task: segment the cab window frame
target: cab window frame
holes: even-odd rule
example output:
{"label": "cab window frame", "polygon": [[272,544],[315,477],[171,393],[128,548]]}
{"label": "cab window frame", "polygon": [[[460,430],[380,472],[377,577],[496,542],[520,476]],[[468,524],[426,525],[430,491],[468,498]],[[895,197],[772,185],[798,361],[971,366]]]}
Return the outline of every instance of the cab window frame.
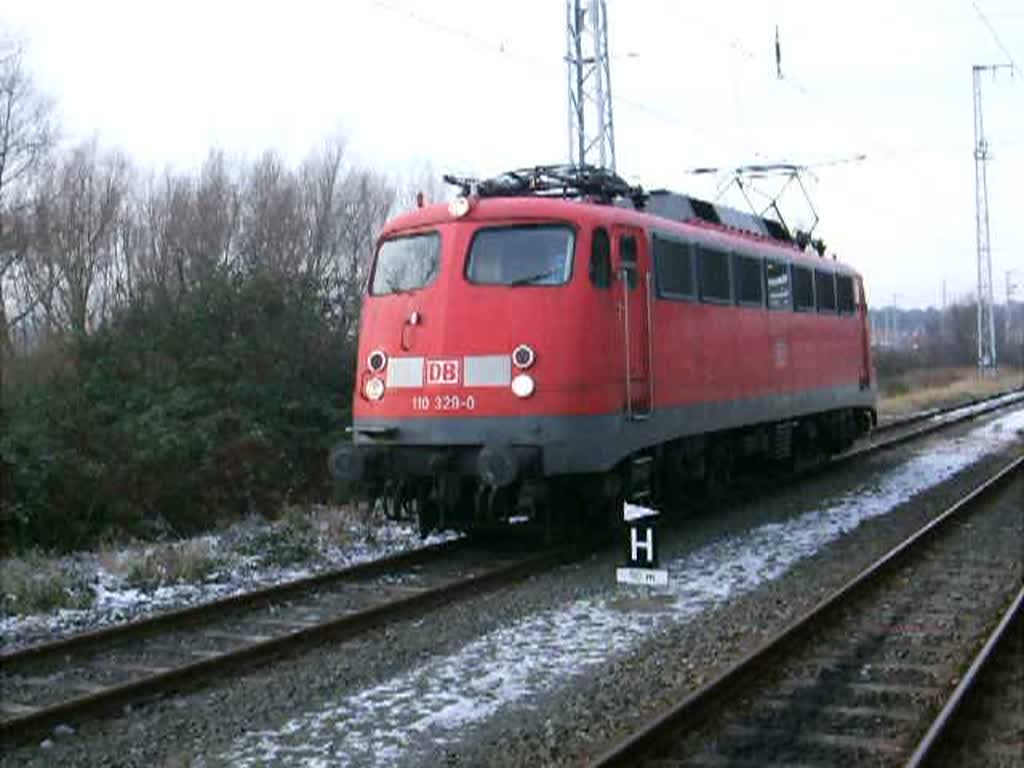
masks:
{"label": "cab window frame", "polygon": [[[599,225],[593,228],[591,232],[591,244],[588,267],[588,274],[591,285],[596,288],[603,290],[610,289],[614,280],[614,271],[612,265],[612,242],[611,237],[606,227]],[[604,248],[603,253],[598,253],[599,236],[603,238]]]}
{"label": "cab window frame", "polygon": [[[379,238],[375,248],[372,269],[366,281],[365,296],[376,298],[423,290],[434,284],[441,274],[444,267],[443,259],[444,249],[444,234],[438,229],[431,228],[427,229],[404,231]],[[408,288],[385,291],[375,291],[375,284],[380,266],[380,253],[385,244],[396,241],[416,239],[417,238],[431,238],[437,243],[436,256],[436,267],[429,280],[413,288]]]}
{"label": "cab window frame", "polygon": [[[576,268],[575,264],[579,242],[579,228],[574,222],[553,219],[540,221],[515,221],[498,224],[486,224],[475,229],[466,248],[463,262],[462,275],[466,283],[478,287],[505,288],[543,288],[550,289],[563,288],[571,284],[575,276]],[[473,248],[480,233],[519,229],[546,229],[564,229],[569,233],[571,240],[571,250],[567,257],[568,269],[564,280],[556,283],[524,283],[514,286],[513,282],[484,282],[472,279],[470,272],[472,262]]]}
{"label": "cab window frame", "polygon": [[[735,251],[732,255],[732,276],[734,300],[737,306],[748,308],[764,308],[766,303],[765,286],[765,261],[763,257]],[[756,284],[758,292],[758,299],[754,300],[743,297],[741,292],[743,276],[743,262],[756,263],[758,271],[757,280],[752,284]]]}
{"label": "cab window frame", "polygon": [[[699,299],[702,303],[717,305],[733,305],[734,299],[731,251],[727,248],[722,248],[711,244],[698,243],[695,248],[697,265],[697,288]],[[713,256],[721,259],[725,267],[725,273],[722,285],[717,287],[726,287],[728,295],[724,296],[717,294],[708,295],[706,288],[705,256]]]}
{"label": "cab window frame", "polygon": [[[836,292],[837,310],[840,315],[854,315],[857,311],[856,282],[852,275],[843,273],[836,273]],[[844,292],[841,289],[841,285],[847,286],[848,290]],[[848,303],[842,299],[848,299]]]}
{"label": "cab window frame", "polygon": [[[697,273],[697,267],[696,244],[679,236],[657,231],[651,231],[651,250],[655,279],[655,291],[657,298],[675,301],[684,301],[695,302],[699,300]],[[682,248],[685,256],[689,278],[690,290],[686,291],[671,290],[665,287],[665,281],[666,275],[663,271],[663,265],[668,256],[662,249],[666,246],[671,249]]]}
{"label": "cab window frame", "polygon": [[[814,268],[814,277],[815,307],[820,314],[838,314],[838,309],[836,279],[836,274],[831,270]],[[831,295],[831,306],[822,301]]]}
{"label": "cab window frame", "polygon": [[[808,313],[816,311],[814,271],[812,267],[792,263],[790,269],[793,311],[800,313]],[[809,287],[809,300],[802,303],[802,295],[804,287]],[[799,278],[806,277],[807,286],[804,286]]]}

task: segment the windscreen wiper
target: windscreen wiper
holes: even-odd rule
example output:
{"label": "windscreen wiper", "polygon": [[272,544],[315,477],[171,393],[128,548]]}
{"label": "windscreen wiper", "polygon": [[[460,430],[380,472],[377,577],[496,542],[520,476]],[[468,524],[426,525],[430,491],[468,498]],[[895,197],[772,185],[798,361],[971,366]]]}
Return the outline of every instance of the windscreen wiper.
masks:
{"label": "windscreen wiper", "polygon": [[507,283],[508,286],[519,286],[529,284],[534,282],[554,275],[558,273],[562,270],[562,266],[557,266],[536,274],[526,276]]}

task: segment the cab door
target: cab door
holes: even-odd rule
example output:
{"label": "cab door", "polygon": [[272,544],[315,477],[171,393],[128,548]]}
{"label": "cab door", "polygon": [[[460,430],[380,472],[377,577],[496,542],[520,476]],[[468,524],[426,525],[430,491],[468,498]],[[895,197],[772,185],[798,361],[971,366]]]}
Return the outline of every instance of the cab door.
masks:
{"label": "cab door", "polygon": [[614,253],[618,282],[620,315],[623,326],[623,360],[625,389],[624,394],[626,418],[638,420],[650,417],[653,405],[653,352],[651,332],[653,289],[650,271],[650,263],[645,232],[639,228],[616,227],[614,233]]}

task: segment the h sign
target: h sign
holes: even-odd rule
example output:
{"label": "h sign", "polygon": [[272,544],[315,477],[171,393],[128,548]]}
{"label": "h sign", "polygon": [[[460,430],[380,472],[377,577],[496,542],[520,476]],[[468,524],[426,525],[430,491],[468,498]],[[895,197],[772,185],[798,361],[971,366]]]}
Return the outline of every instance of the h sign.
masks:
{"label": "h sign", "polygon": [[655,568],[657,564],[653,524],[636,521],[630,528],[630,542],[629,565],[633,567],[640,567]]}
{"label": "h sign", "polygon": [[658,558],[655,543],[655,520],[658,513],[654,510],[627,503],[624,507],[624,516],[629,530],[627,555],[628,559],[627,567],[616,568],[616,579],[619,583],[653,587],[663,587],[668,585],[668,570],[657,568]]}
{"label": "h sign", "polygon": [[428,384],[458,384],[459,380],[459,362],[456,358],[452,360],[426,360],[426,380]]}

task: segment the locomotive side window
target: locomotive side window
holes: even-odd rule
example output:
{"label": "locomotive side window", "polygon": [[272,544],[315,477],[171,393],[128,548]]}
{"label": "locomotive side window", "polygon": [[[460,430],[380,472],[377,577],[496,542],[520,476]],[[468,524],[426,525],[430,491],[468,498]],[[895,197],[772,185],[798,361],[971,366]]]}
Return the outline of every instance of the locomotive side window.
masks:
{"label": "locomotive side window", "polygon": [[814,286],[812,273],[809,268],[794,266],[792,268],[792,278],[794,298],[794,308],[798,311],[809,311],[815,309],[814,292]]}
{"label": "locomotive side window", "polygon": [[768,308],[775,310],[787,310],[792,308],[792,299],[790,287],[790,277],[788,263],[766,260],[766,277]]}
{"label": "locomotive side window", "polygon": [[821,270],[814,270],[817,304],[819,312],[836,312],[836,295],[835,276],[833,273]]}
{"label": "locomotive side window", "polygon": [[847,314],[851,314],[855,312],[854,283],[852,277],[844,275],[837,275],[836,281],[838,310],[842,313]]}
{"label": "locomotive side window", "polygon": [[608,288],[611,283],[611,245],[607,231],[603,228],[597,227],[592,234],[592,244],[589,269],[590,280],[595,287],[602,288]]}
{"label": "locomotive side window", "polygon": [[714,303],[732,303],[732,296],[730,274],[730,258],[728,253],[704,247],[698,245],[698,262],[700,293],[701,300]]}
{"label": "locomotive side window", "polygon": [[763,307],[763,287],[764,281],[762,269],[762,259],[736,254],[734,258],[733,268],[736,300],[739,305]]}
{"label": "locomotive side window", "polygon": [[656,273],[657,293],[659,297],[691,299],[695,297],[693,245],[653,234],[653,252]]}
{"label": "locomotive side window", "polygon": [[637,262],[637,243],[635,238],[631,235],[622,235],[619,240],[620,254],[620,261],[623,266],[632,267],[625,270],[627,286],[629,290],[635,289],[637,285],[637,276],[636,272]]}
{"label": "locomotive side window", "polygon": [[384,240],[379,247],[370,288],[370,295],[383,295],[419,289],[433,282],[438,273],[440,265],[440,236],[435,232],[427,233]]}
{"label": "locomotive side window", "polygon": [[544,286],[559,285],[568,282],[571,274],[575,237],[573,230],[565,225],[533,225],[484,228],[475,233],[471,244],[465,273],[469,282],[476,284],[516,286]]}

